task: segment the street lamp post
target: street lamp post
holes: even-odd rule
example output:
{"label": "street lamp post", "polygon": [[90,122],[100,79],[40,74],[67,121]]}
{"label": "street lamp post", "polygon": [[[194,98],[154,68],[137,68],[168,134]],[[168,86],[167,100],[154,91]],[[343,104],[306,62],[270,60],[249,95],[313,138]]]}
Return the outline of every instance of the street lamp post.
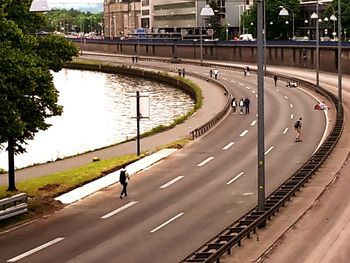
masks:
{"label": "street lamp post", "polygon": [[319,20],[319,7],[318,0],[316,0],[316,13],[314,12],[311,16],[310,18],[315,20],[316,26],[316,87],[318,90],[319,86]]}
{"label": "street lamp post", "polygon": [[[341,44],[341,29],[342,31],[341,22],[341,2],[342,1],[338,0],[338,43],[337,47],[338,53],[338,95],[338,109],[337,111],[339,115],[342,114],[342,80],[341,61],[341,51],[342,53]],[[346,41],[346,29],[344,29],[345,37],[344,41],[345,39]]]}
{"label": "street lamp post", "polygon": [[[257,77],[258,99],[258,125],[257,129],[258,135],[257,141],[258,140],[257,146],[258,150],[258,162],[257,166],[258,174],[258,211],[265,211],[265,156],[264,152],[265,147],[264,116],[264,73],[263,69],[264,59],[264,48],[263,23],[263,18],[264,0],[257,0],[257,53],[258,57],[257,70]],[[264,222],[261,227],[265,226]]]}
{"label": "street lamp post", "polygon": [[[202,17],[207,17],[215,15],[213,9],[208,5],[210,4],[205,4],[205,5],[202,9],[200,15]],[[202,28],[200,25],[200,62],[202,66],[203,60],[203,46],[202,39],[203,41],[202,32]]]}
{"label": "street lamp post", "polygon": [[292,13],[292,38],[294,41],[295,37],[295,15],[292,9],[288,8],[289,7],[279,6],[281,9],[279,13],[280,16],[288,16],[289,14],[288,10],[286,9],[289,9]]}

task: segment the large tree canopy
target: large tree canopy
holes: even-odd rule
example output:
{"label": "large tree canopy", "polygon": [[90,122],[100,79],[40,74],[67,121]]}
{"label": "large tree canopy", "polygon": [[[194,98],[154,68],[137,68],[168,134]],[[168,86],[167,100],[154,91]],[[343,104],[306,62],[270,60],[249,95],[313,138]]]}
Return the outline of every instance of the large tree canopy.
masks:
{"label": "large tree canopy", "polygon": [[[21,153],[25,151],[25,140],[33,139],[36,132],[47,129],[50,125],[46,123],[46,118],[62,114],[62,107],[57,104],[58,97],[58,93],[54,86],[52,76],[49,70],[58,71],[64,66],[65,62],[70,61],[72,57],[78,54],[78,48],[72,43],[59,36],[37,36],[28,34],[33,28],[41,26],[44,21],[42,14],[30,13],[29,8],[31,1],[27,0],[18,1],[16,0],[3,0],[0,6],[0,116],[0,143],[4,148],[4,143],[8,143],[8,148],[9,153]],[[13,164],[9,163],[9,190],[15,190]]]}

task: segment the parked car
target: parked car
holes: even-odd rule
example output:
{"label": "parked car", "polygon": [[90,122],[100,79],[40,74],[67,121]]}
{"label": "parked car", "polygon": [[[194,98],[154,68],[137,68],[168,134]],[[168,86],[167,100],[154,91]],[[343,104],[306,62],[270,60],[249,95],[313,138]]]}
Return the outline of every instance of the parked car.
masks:
{"label": "parked car", "polygon": [[252,35],[253,34],[241,34],[239,37],[239,41],[255,41],[255,40]]}

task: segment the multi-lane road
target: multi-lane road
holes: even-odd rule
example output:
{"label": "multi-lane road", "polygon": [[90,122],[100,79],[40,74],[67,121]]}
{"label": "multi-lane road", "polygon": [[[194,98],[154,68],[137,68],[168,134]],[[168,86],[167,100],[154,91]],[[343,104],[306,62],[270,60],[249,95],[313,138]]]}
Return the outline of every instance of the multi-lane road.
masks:
{"label": "multi-lane road", "polygon": [[[251,101],[250,114],[230,114],[212,131],[172,155],[166,160],[155,165],[133,177],[129,187],[129,196],[124,199],[118,199],[119,186],[112,186],[97,193],[52,215],[0,235],[1,252],[0,262],[178,262],[201,245],[256,205],[257,199],[257,139],[256,76],[244,77],[242,73],[221,69],[219,79],[230,91],[236,99],[249,97]],[[270,193],[293,173],[315,150],[324,136],[328,121],[325,112],[312,110],[316,101],[313,95],[300,89],[288,88],[281,81],[276,88],[272,80],[267,78],[265,82],[265,122],[266,194]],[[303,143],[295,143],[293,125],[297,117],[303,117]],[[208,69],[194,66],[187,66],[185,70],[208,75]]]}

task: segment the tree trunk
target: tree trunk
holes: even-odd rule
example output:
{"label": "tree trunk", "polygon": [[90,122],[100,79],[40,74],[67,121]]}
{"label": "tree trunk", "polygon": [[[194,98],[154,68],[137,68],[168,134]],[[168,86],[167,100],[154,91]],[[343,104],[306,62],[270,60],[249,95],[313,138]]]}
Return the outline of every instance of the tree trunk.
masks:
{"label": "tree trunk", "polygon": [[7,191],[15,191],[17,190],[15,184],[15,178],[14,159],[14,139],[12,138],[11,137],[8,141],[8,183],[9,183]]}

